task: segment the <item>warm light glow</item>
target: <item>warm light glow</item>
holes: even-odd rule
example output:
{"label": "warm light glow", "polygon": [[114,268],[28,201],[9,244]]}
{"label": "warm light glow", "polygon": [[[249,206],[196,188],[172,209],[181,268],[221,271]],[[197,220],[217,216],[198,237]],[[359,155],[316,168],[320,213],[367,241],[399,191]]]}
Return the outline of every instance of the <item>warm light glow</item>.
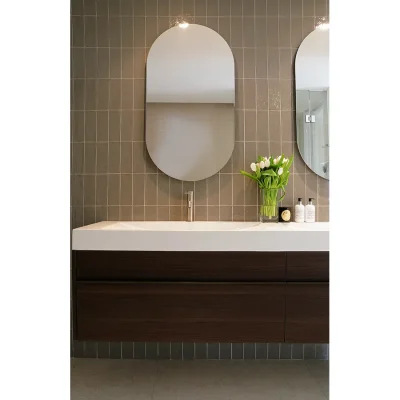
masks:
{"label": "warm light glow", "polygon": [[179,22],[179,27],[184,29],[188,27],[190,25],[186,22],[181,22],[180,24]]}
{"label": "warm light glow", "polygon": [[323,30],[328,30],[329,28],[329,23],[323,23],[319,25],[318,24],[317,28]]}

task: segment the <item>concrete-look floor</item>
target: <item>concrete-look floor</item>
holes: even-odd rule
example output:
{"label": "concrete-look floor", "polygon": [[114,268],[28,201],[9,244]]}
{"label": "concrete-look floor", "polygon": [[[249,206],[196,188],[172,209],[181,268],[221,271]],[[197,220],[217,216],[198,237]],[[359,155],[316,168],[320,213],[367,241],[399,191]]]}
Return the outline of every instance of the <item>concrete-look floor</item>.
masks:
{"label": "concrete-look floor", "polygon": [[114,360],[94,359],[73,359],[71,363],[71,400],[151,400],[206,400],[211,399],[220,400],[257,400],[261,399],[276,400],[325,400],[329,398],[328,391],[329,362],[313,360],[301,361],[268,360],[232,361],[215,361],[209,360],[187,361]]}

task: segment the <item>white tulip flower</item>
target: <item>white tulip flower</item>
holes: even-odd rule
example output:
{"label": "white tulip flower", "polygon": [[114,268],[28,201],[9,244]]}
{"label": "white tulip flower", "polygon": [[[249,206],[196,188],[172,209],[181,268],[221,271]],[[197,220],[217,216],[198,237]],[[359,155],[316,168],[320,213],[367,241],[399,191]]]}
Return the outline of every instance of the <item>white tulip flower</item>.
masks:
{"label": "white tulip flower", "polygon": [[265,168],[268,168],[270,166],[270,162],[269,159],[265,159],[264,162]]}
{"label": "white tulip flower", "polygon": [[260,169],[262,169],[266,166],[265,165],[264,161],[262,161],[258,164],[260,165]]}
{"label": "white tulip flower", "polygon": [[277,160],[276,157],[273,161],[274,164],[277,164]]}
{"label": "white tulip flower", "polygon": [[252,171],[254,171],[255,172],[257,168],[256,169],[256,164],[255,163],[251,163],[250,167]]}
{"label": "white tulip flower", "polygon": [[288,161],[287,157],[286,159],[285,157],[283,160],[283,163],[287,163]]}
{"label": "white tulip flower", "polygon": [[281,168],[279,168],[277,172],[279,174],[277,175],[282,175],[283,171],[283,170],[282,166]]}
{"label": "white tulip flower", "polygon": [[280,156],[282,155],[278,156],[276,160],[279,162],[282,156]]}

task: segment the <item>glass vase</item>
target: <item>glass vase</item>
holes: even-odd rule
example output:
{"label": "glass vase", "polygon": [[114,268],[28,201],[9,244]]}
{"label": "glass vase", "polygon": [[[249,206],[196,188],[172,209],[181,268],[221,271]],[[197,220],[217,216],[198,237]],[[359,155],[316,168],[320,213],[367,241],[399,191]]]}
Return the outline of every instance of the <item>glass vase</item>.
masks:
{"label": "glass vase", "polygon": [[259,219],[261,223],[270,222],[278,222],[279,217],[278,202],[278,193],[279,189],[261,189],[260,195],[260,199],[261,205],[260,203]]}

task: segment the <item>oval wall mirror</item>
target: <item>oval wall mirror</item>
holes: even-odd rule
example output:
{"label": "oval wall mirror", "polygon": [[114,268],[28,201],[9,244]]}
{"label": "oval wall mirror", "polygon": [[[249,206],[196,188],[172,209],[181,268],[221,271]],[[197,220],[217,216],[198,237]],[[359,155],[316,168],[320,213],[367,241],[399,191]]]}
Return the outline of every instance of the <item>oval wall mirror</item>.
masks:
{"label": "oval wall mirror", "polygon": [[234,113],[235,93],[234,60],[232,52],[226,41],[215,31],[207,27],[195,24],[181,24],[168,30],[159,36],[151,47],[148,55],[146,69],[146,144],[150,157],[160,170],[173,178],[186,181],[196,181],[210,177],[222,169],[232,155],[235,139],[235,122]]}
{"label": "oval wall mirror", "polygon": [[304,161],[310,169],[318,175],[329,180],[329,30],[328,25],[321,25],[308,35],[301,44],[296,55],[295,64],[296,106],[296,122],[297,142],[300,154]]}

